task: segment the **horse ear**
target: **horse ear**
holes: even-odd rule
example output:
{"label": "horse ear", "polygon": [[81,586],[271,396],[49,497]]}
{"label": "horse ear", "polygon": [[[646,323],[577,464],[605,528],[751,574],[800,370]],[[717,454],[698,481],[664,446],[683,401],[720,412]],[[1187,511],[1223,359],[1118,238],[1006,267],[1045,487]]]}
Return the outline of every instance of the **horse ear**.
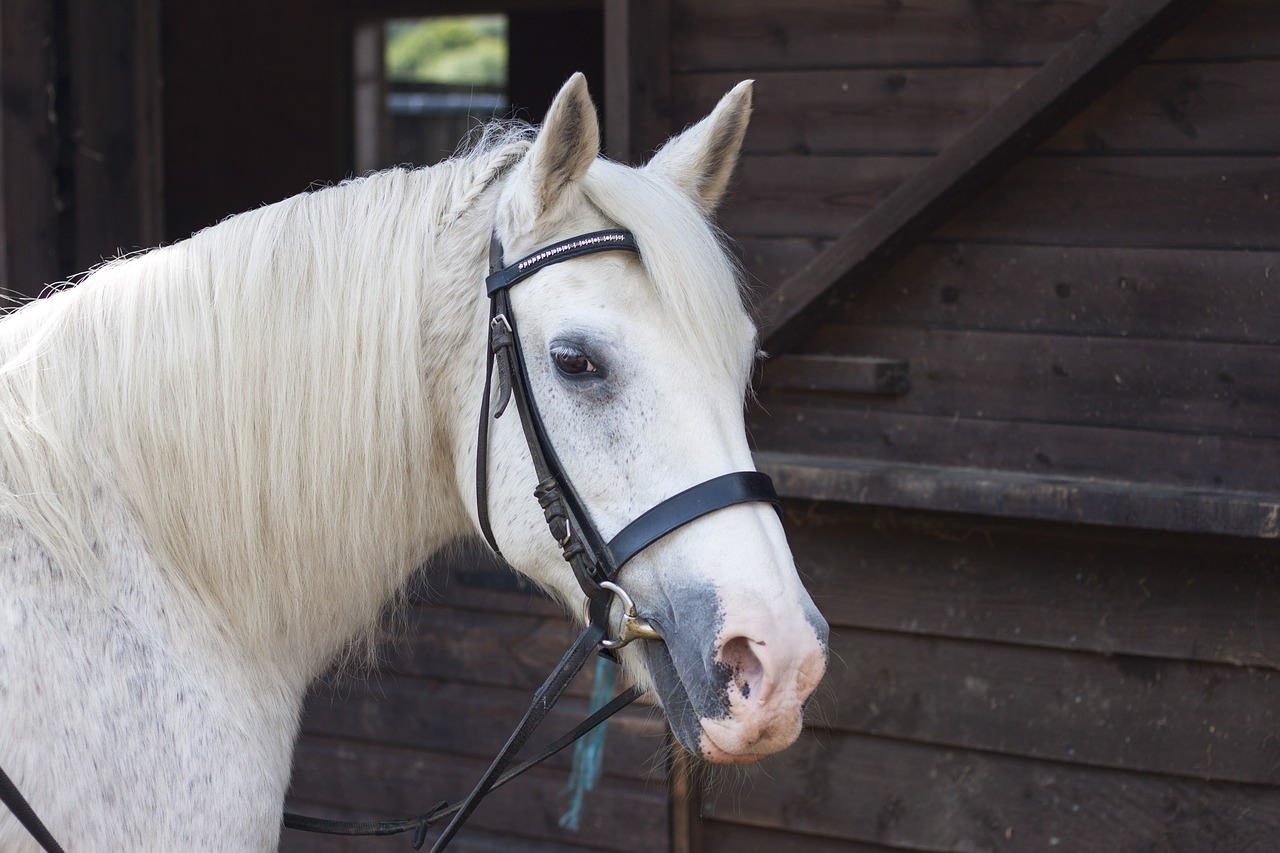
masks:
{"label": "horse ear", "polygon": [[554,99],[526,160],[528,165],[527,180],[534,208],[532,212],[534,221],[547,214],[562,196],[565,189],[581,179],[600,152],[599,129],[595,106],[590,96],[585,77],[580,73],[575,73],[568,79]]}
{"label": "horse ear", "polygon": [[670,140],[657,152],[645,168],[665,176],[679,186],[708,216],[714,211],[725,194],[744,139],[751,111],[753,81],[748,80],[740,83],[727,93],[708,116]]}

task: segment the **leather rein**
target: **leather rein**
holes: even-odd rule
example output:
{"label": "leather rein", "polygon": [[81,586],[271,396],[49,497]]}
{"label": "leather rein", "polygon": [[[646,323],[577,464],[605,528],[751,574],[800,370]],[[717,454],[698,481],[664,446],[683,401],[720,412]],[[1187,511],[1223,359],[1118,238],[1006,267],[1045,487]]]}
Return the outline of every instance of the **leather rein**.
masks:
{"label": "leather rein", "polygon": [[[514,765],[517,754],[594,651],[612,658],[615,650],[637,639],[662,640],[661,635],[639,615],[631,598],[615,580],[621,567],[640,551],[680,527],[717,510],[746,502],[767,502],[781,508],[769,476],[752,470],[721,474],[666,499],[636,518],[608,541],[602,537],[560,463],[533,397],[510,297],[511,287],[549,266],[586,255],[610,251],[641,252],[632,233],[624,229],[609,229],[585,234],[549,245],[506,267],[497,234],[491,238],[486,286],[490,304],[484,390],[478,427],[476,486],[478,522],[485,539],[497,555],[502,556],[490,523],[488,500],[488,450],[490,421],[501,416],[514,399],[538,481],[534,494],[543,510],[547,526],[584,593],[587,625],[535,694],[529,709],[465,800],[452,806],[443,802],[418,817],[379,821],[340,821],[284,813],[285,828],[341,835],[388,835],[413,831],[412,847],[420,849],[431,826],[447,817],[452,818],[430,850],[443,851],[485,796],[576,741],[644,693],[637,686],[625,690],[578,725],[527,760]],[[48,853],[63,852],[25,800],[0,769],[0,801],[10,808]],[[614,598],[621,604],[621,625],[615,636],[610,634],[609,615]],[[497,372],[497,402],[491,406],[495,367]]]}

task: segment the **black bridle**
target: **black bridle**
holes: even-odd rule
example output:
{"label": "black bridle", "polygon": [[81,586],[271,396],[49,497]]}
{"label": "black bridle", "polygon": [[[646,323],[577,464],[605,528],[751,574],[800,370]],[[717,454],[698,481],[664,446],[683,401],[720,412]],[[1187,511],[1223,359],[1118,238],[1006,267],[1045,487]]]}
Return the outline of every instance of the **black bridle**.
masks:
{"label": "black bridle", "polygon": [[[511,287],[551,265],[582,256],[607,251],[641,251],[629,230],[607,229],[556,242],[504,268],[502,246],[496,234],[491,238],[487,285],[490,307],[485,383],[478,428],[476,486],[478,525],[494,553],[501,553],[491,526],[488,503],[488,450],[490,421],[501,416],[514,399],[538,481],[534,494],[542,508],[548,528],[586,596],[587,625],[534,696],[529,709],[466,799],[453,807],[444,802],[418,817],[394,820],[358,822],[321,819],[285,812],[285,828],[342,835],[387,835],[413,831],[413,848],[420,849],[429,827],[446,817],[452,818],[432,847],[432,853],[443,851],[482,799],[490,792],[563,749],[639,697],[644,691],[632,686],[533,757],[513,767],[514,758],[595,650],[612,657],[613,651],[637,639],[661,639],[661,635],[637,614],[633,600],[616,581],[619,570],[637,553],[682,526],[719,509],[746,502],[780,503],[768,475],[752,471],[737,471],[714,477],[664,500],[638,517],[608,541],[603,538],[557,457],[533,397],[510,297]],[[18,791],[0,771],[0,799],[14,811],[46,850],[55,853],[61,850]],[[610,636],[609,616],[614,597],[622,604],[622,621],[616,635]],[[495,366],[498,381],[496,406],[491,406]]]}

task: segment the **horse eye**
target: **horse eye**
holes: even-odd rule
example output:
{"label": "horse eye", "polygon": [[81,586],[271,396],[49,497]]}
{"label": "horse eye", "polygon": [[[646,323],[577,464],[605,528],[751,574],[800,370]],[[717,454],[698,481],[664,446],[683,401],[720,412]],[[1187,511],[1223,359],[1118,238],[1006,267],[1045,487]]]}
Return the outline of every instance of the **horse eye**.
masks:
{"label": "horse eye", "polygon": [[553,349],[552,354],[557,367],[562,373],[571,376],[579,376],[598,373],[598,368],[582,351],[576,348],[562,346]]}

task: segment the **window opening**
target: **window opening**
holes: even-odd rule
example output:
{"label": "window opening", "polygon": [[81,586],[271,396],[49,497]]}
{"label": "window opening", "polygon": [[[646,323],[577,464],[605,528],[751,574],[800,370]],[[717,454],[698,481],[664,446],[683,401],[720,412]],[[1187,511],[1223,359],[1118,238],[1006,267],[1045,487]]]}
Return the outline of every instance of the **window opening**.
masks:
{"label": "window opening", "polygon": [[398,164],[431,165],[453,154],[462,140],[479,125],[508,113],[508,16],[490,15],[405,18],[380,21],[363,26],[356,32],[355,153],[357,171],[361,173]]}

